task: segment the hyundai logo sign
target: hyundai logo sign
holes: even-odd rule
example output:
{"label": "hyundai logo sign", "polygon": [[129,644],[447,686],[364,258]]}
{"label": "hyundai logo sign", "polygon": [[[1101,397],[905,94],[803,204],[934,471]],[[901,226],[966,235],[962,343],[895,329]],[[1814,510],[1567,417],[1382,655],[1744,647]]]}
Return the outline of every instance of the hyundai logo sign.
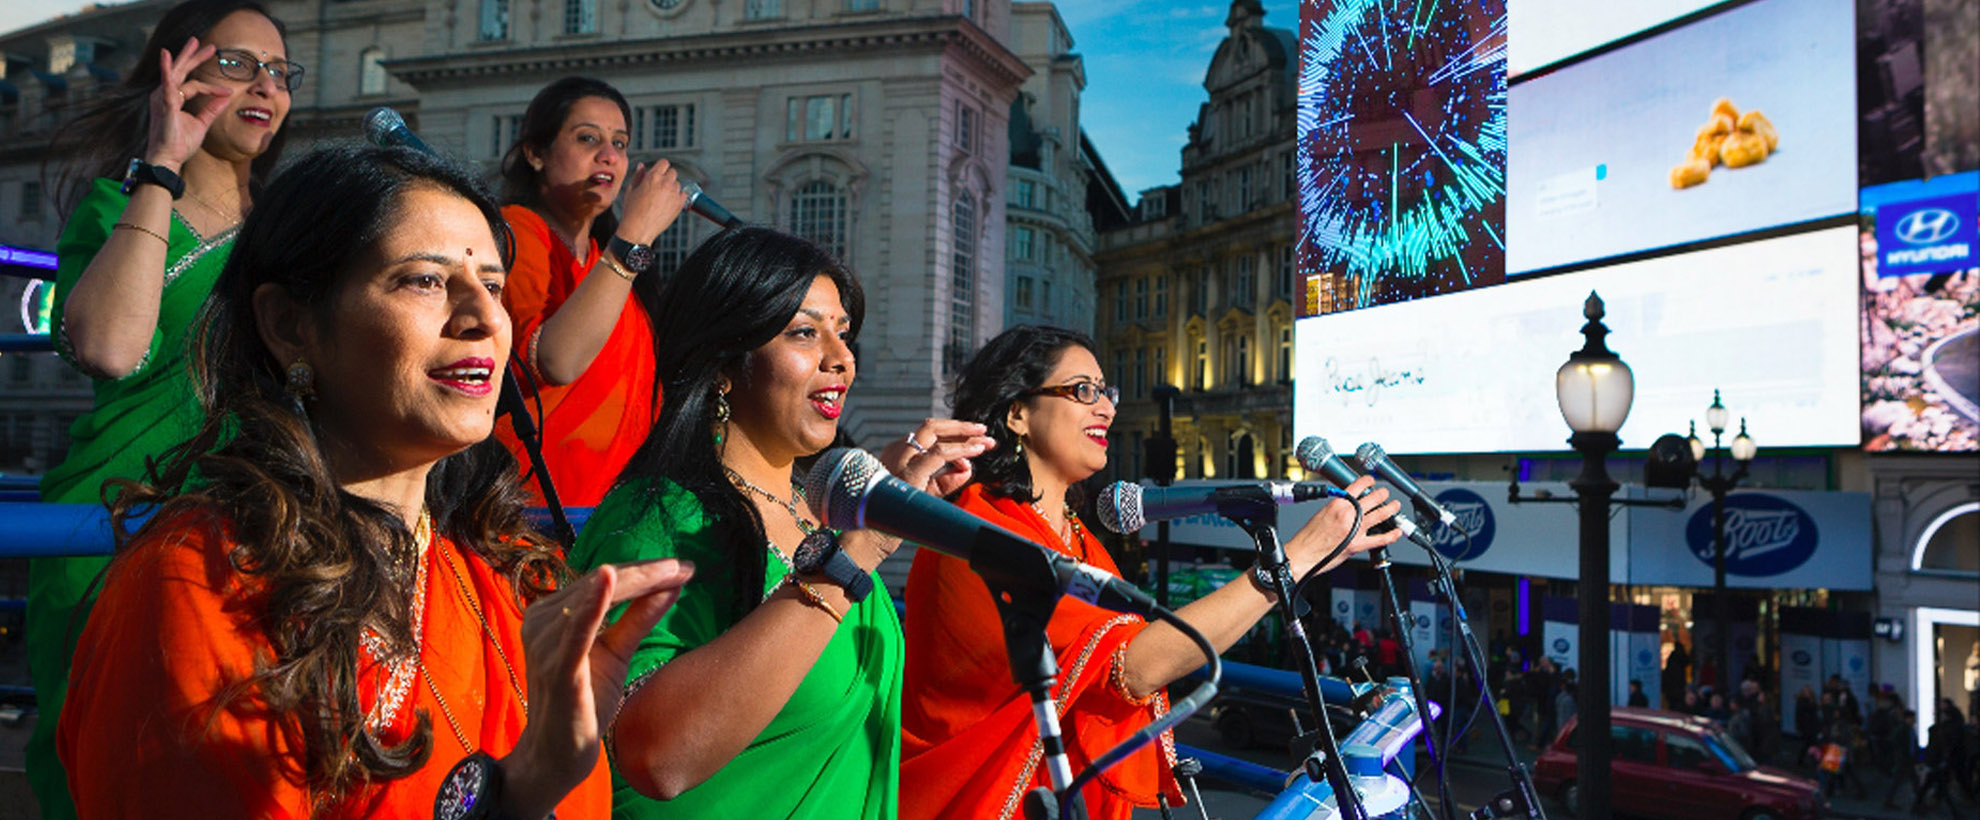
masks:
{"label": "hyundai logo sign", "polygon": [[[1798,506],[1780,497],[1758,493],[1738,493],[1725,498],[1725,544],[1727,573],[1752,577],[1778,576],[1798,568],[1812,557],[1820,541],[1815,520]],[[1709,567],[1713,564],[1715,549],[1713,509],[1708,504],[1693,515],[1686,526],[1686,540],[1693,554]]]}
{"label": "hyundai logo sign", "polygon": [[1939,242],[1953,235],[1961,223],[1959,218],[1953,211],[1943,208],[1924,208],[1912,212],[1899,219],[1893,227],[1893,235],[1904,243],[1912,245],[1926,245]]}
{"label": "hyundai logo sign", "polygon": [[1791,655],[1791,659],[1796,666],[1809,666],[1812,662],[1812,656],[1805,650],[1795,650]]}
{"label": "hyundai logo sign", "polygon": [[1451,488],[1437,494],[1435,499],[1456,517],[1454,525],[1436,529],[1434,544],[1438,552],[1453,561],[1464,561],[1478,558],[1491,546],[1496,530],[1495,516],[1489,503],[1481,496],[1467,489]]}

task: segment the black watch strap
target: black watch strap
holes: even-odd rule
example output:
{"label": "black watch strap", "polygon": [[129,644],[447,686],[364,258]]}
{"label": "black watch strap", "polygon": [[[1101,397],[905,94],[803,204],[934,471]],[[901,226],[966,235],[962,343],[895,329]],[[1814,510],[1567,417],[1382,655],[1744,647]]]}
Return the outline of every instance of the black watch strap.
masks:
{"label": "black watch strap", "polygon": [[145,184],[157,185],[166,190],[175,201],[183,195],[185,187],[184,179],[171,170],[162,166],[149,164],[138,158],[133,158],[128,165],[120,191],[127,196],[133,193],[137,186]]}
{"label": "black watch strap", "polygon": [[873,586],[871,576],[860,568],[842,549],[833,552],[826,560],[821,571],[831,582],[842,587],[849,601],[855,604],[859,603],[871,593]]}

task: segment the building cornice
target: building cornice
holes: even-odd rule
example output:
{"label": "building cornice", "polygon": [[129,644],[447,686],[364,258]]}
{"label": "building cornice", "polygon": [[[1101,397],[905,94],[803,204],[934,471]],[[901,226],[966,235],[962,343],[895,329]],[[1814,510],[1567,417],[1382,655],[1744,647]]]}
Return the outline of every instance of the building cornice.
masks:
{"label": "building cornice", "polygon": [[484,50],[385,61],[384,65],[396,77],[422,90],[483,82],[489,78],[596,72],[671,65],[699,67],[772,58],[878,53],[899,54],[904,50],[956,52],[1003,89],[1014,89],[1033,73],[1017,56],[978,27],[956,16],[896,18],[827,25],[749,29],[686,36]]}

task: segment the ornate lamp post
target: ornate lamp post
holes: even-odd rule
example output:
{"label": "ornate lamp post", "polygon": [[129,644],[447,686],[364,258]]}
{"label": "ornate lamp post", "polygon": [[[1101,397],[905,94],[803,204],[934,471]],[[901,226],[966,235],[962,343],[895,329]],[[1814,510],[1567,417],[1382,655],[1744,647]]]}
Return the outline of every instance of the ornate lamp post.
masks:
{"label": "ornate lamp post", "polygon": [[1604,305],[1592,291],[1584,308],[1586,344],[1557,371],[1557,397],[1564,419],[1573,432],[1569,442],[1583,458],[1583,471],[1570,485],[1577,491],[1580,514],[1579,634],[1578,743],[1577,761],[1578,801],[1576,812],[1581,817],[1607,817],[1611,815],[1610,659],[1610,546],[1608,513],[1612,496],[1619,486],[1606,472],[1605,458],[1620,445],[1616,432],[1628,416],[1633,396],[1633,375],[1629,367],[1605,345]]}
{"label": "ornate lamp post", "polygon": [[[1731,691],[1730,646],[1726,565],[1727,555],[1725,498],[1748,474],[1748,468],[1757,451],[1757,445],[1746,431],[1746,419],[1741,417],[1739,431],[1729,448],[1722,446],[1722,437],[1731,415],[1722,403],[1719,391],[1715,389],[1713,402],[1706,412],[1706,422],[1714,438],[1709,453],[1713,455],[1713,470],[1710,476],[1696,471],[1695,477],[1699,485],[1713,496],[1714,540],[1714,645],[1719,691]],[[1696,433],[1694,421],[1688,441],[1696,464],[1701,466],[1708,449]],[[1724,461],[1728,449],[1737,469],[1731,474],[1724,473]]]}

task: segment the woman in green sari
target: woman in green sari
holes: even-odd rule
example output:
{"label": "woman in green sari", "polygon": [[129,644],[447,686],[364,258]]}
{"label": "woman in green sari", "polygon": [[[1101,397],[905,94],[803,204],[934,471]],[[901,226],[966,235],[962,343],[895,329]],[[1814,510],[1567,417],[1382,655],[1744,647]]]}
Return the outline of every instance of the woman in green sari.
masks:
{"label": "woman in green sari", "polygon": [[[279,156],[281,127],[303,69],[287,60],[283,27],[252,0],[189,0],[163,14],[129,79],[59,132],[56,151],[70,145],[62,162],[65,200],[77,195],[59,241],[53,325],[58,353],[93,380],[94,407],[71,426],[68,455],[40,483],[44,502],[101,503],[117,479],[142,479],[150,461],[190,438],[201,425],[182,350],[193,316],[212,288],[258,185]],[[40,558],[31,562],[26,627],[28,656],[41,714],[27,753],[29,776],[46,818],[74,815],[53,743],[55,720],[64,700],[69,660],[105,557]]]}
{"label": "woman in green sari", "polygon": [[[623,818],[850,818],[892,820],[897,808],[903,639],[896,611],[873,570],[899,543],[876,532],[820,530],[797,490],[799,461],[830,447],[855,368],[851,345],[863,317],[863,294],[849,270],[808,241],[762,228],[739,228],[712,237],[687,260],[654,309],[656,368],[666,396],[658,423],[590,519],[570,557],[574,568],[668,556],[694,561],[698,577],[642,643],[629,666],[629,693],[611,729],[615,816]],[[892,472],[912,485],[942,492],[969,479],[968,459],[992,445],[978,424],[932,419],[882,455]]]}

